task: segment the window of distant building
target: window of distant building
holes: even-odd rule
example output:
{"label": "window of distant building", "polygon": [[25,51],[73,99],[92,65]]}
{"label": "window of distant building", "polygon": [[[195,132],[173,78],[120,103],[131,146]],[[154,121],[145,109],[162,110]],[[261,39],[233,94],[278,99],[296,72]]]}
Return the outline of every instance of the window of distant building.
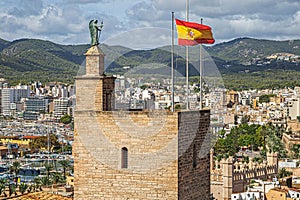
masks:
{"label": "window of distant building", "polygon": [[193,167],[195,168],[197,165],[197,153],[196,144],[194,144],[193,147]]}
{"label": "window of distant building", "polygon": [[121,150],[121,168],[128,168],[128,149],[125,147],[124,146]]}

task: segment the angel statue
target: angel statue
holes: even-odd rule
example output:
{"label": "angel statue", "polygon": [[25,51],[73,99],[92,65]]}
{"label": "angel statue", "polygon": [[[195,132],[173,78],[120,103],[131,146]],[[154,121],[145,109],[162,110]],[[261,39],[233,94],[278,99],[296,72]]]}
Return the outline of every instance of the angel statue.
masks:
{"label": "angel statue", "polygon": [[[91,39],[91,46],[94,46],[99,44],[99,39],[103,26],[103,22],[102,20],[101,25],[99,25],[97,24],[98,20],[91,20],[89,23],[89,27]],[[99,35],[98,33],[99,31]]]}

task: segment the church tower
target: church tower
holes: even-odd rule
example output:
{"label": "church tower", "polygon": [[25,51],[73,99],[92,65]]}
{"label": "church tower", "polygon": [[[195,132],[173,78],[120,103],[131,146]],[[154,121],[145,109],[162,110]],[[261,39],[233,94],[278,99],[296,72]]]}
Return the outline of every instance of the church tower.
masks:
{"label": "church tower", "polygon": [[114,77],[104,75],[104,54],[98,46],[93,46],[86,52],[86,69],[84,75],[76,77],[76,108],[74,116],[75,128],[75,139],[73,147],[74,163],[74,200],[102,199],[106,200],[113,199],[148,199],[189,200],[193,199],[210,200],[210,152],[208,131],[210,122],[210,110],[172,112],[163,110],[124,111],[114,109]]}

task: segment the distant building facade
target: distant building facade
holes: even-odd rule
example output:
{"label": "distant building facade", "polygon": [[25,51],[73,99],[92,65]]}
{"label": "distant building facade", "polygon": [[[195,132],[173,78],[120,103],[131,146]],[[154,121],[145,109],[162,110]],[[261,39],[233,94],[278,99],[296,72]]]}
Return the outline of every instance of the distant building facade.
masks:
{"label": "distant building facade", "polygon": [[287,112],[287,116],[292,120],[294,120],[298,119],[298,116],[300,119],[300,97],[293,99],[292,100],[288,102]]}
{"label": "distant building facade", "polygon": [[59,118],[66,114],[70,114],[69,109],[69,99],[67,98],[60,98],[58,99],[54,99],[53,102],[54,105],[54,109],[53,113],[54,117]]}
{"label": "distant building facade", "polygon": [[46,99],[43,97],[31,97],[27,99],[26,99],[24,103],[24,106],[25,110],[23,116],[24,119],[27,120],[37,120],[41,113],[45,113],[48,112],[48,99]]}
{"label": "distant building facade", "polygon": [[30,95],[30,90],[29,86],[18,86],[14,88],[4,88],[1,90],[2,96],[1,102],[2,110],[2,114],[5,116],[15,116],[17,108],[17,104],[19,104],[20,103],[22,98],[28,98]]}

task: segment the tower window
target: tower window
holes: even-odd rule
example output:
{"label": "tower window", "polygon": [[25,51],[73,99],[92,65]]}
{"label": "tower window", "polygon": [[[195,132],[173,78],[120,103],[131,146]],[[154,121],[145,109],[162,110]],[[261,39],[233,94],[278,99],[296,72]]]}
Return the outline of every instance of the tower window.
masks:
{"label": "tower window", "polygon": [[197,165],[197,151],[195,143],[193,146],[193,167],[195,168]]}
{"label": "tower window", "polygon": [[128,149],[125,147],[124,146],[121,150],[121,168],[128,168]]}

